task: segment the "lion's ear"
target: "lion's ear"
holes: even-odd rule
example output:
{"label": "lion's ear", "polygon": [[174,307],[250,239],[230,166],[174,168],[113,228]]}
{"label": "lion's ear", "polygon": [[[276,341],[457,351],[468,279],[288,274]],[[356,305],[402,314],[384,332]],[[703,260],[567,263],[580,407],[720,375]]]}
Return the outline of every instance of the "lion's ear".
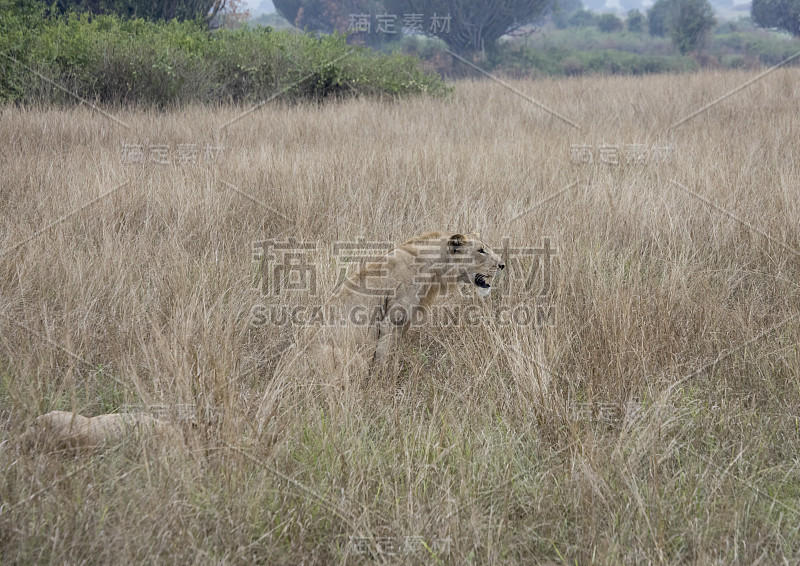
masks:
{"label": "lion's ear", "polygon": [[466,244],[467,240],[465,236],[461,234],[454,234],[449,237],[448,243],[448,247],[449,251],[453,254],[460,253],[461,249],[460,248]]}

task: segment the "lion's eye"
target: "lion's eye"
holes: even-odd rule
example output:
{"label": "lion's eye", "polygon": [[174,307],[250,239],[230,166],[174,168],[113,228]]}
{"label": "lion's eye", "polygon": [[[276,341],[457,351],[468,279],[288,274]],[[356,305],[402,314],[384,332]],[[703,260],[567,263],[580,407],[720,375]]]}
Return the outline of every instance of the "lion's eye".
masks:
{"label": "lion's eye", "polygon": [[480,248],[478,251],[479,254],[481,254],[485,255],[486,252],[485,252],[484,248]]}

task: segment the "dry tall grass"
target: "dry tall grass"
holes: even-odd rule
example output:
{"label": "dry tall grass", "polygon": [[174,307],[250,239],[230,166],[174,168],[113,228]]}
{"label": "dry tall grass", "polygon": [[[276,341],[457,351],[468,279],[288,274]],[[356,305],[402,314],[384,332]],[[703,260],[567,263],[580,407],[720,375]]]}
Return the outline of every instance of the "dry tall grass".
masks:
{"label": "dry tall grass", "polygon": [[[193,108],[171,114],[119,111],[127,128],[89,110],[0,110],[0,345],[2,420],[0,436],[0,558],[7,563],[423,563],[793,563],[800,559],[800,397],[799,305],[800,70],[776,71],[670,131],[671,125],[756,75],[744,73],[518,82],[514,86],[582,127],[579,131],[494,82],[460,83],[451,101],[419,99],[391,103],[361,100],[323,106],[265,106],[216,134],[241,108]],[[411,332],[396,381],[356,383],[291,372],[279,356],[290,335],[276,324],[253,325],[253,306],[322,304],[338,273],[329,245],[333,241],[402,240],[430,229],[479,230],[488,242],[537,247],[548,237],[557,251],[545,298],[524,291],[518,264],[489,302],[465,295],[448,300],[487,313],[518,304],[548,303],[556,312],[546,325],[446,324]],[[36,416],[55,408],[95,415],[125,406],[196,406],[199,440],[192,456],[125,449],[88,456],[24,450],[18,439]],[[314,256],[322,291],[261,294],[252,242],[289,236],[320,244]],[[196,164],[123,163],[123,144],[168,146],[173,160],[180,144],[199,144]],[[675,148],[670,162],[627,163],[628,144]],[[619,165],[597,163],[602,144],[620,145]],[[571,146],[591,146],[595,164],[572,163]],[[205,143],[225,146],[216,163],[203,159]]]}

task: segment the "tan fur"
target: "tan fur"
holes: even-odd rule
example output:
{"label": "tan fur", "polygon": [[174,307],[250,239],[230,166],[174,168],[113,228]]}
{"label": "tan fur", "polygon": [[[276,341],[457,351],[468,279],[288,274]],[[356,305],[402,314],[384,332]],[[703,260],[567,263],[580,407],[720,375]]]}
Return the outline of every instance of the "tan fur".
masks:
{"label": "tan fur", "polygon": [[174,425],[142,413],[105,414],[89,418],[77,413],[61,411],[53,411],[38,417],[25,434],[23,440],[27,444],[49,444],[60,449],[92,450],[115,444],[120,444],[129,439],[138,437],[145,440],[152,440],[163,446],[174,448],[185,448],[183,433]]}
{"label": "tan fur", "polygon": [[311,347],[311,358],[318,369],[327,372],[348,363],[363,369],[366,360],[372,359],[373,369],[383,364],[398,340],[412,323],[424,320],[428,309],[436,298],[453,290],[458,283],[472,286],[483,296],[489,295],[489,286],[497,273],[504,268],[501,258],[482,241],[477,233],[464,235],[429,232],[409,240],[391,251],[380,260],[363,265],[358,271],[347,279],[323,308],[319,322],[311,328],[316,344]]}

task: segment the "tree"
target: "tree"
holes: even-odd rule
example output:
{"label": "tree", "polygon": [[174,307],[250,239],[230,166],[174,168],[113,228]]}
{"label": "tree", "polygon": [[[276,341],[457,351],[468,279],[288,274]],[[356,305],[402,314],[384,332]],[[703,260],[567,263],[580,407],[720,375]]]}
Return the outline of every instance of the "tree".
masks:
{"label": "tree", "polygon": [[313,31],[329,34],[334,32],[351,33],[347,42],[364,44],[376,47],[402,33],[402,18],[396,18],[391,34],[385,26],[380,30],[375,16],[387,13],[379,0],[274,0],[274,5],[278,13],[298,29]]}
{"label": "tree", "polygon": [[88,12],[94,14],[115,14],[127,18],[142,18],[150,20],[188,20],[199,19],[209,23],[226,8],[226,0],[169,0],[165,2],[154,0],[56,0],[54,5],[60,12]]}
{"label": "tree", "polygon": [[609,33],[621,30],[624,26],[623,22],[616,15],[609,13],[607,13],[600,16],[597,22],[598,30]]}
{"label": "tree", "polygon": [[591,10],[577,10],[569,17],[568,22],[569,26],[574,27],[587,27],[596,23],[597,19],[596,15]]}
{"label": "tree", "polygon": [[434,35],[444,41],[451,50],[460,55],[475,58],[487,50],[493,50],[500,37],[540,18],[551,3],[549,0],[383,0],[384,7],[389,14],[398,14],[402,19],[406,15],[423,15],[423,31],[430,35]]}
{"label": "tree", "polygon": [[675,0],[657,0],[647,13],[648,29],[650,35],[662,37],[668,35],[668,20],[673,7]]}
{"label": "tree", "polygon": [[644,28],[645,18],[643,14],[637,9],[633,9],[628,12],[627,16],[626,25],[627,29],[631,32],[638,33],[642,32]]}
{"label": "tree", "polygon": [[554,4],[554,13],[566,13],[568,14],[580,9],[583,9],[583,5],[582,0],[556,0]]}
{"label": "tree", "polygon": [[569,17],[575,12],[583,9],[583,5],[582,0],[555,0],[553,8],[553,20],[557,28],[562,29],[567,28]]}
{"label": "tree", "polygon": [[345,31],[337,28],[344,24],[340,21],[344,18],[346,23],[346,15],[333,4],[325,0],[272,0],[277,12],[296,27],[330,34],[334,31]]}
{"label": "tree", "polygon": [[751,7],[751,16],[754,22],[760,26],[770,28],[775,28],[787,31],[796,37],[800,37],[800,0],[753,0]]}
{"label": "tree", "polygon": [[669,35],[673,43],[679,50],[683,54],[699,49],[703,46],[709,32],[716,23],[711,5],[708,0],[657,0],[648,13],[648,22],[650,34],[662,36]]}
{"label": "tree", "polygon": [[669,22],[670,35],[674,45],[678,48],[682,55],[703,47],[708,33],[716,23],[711,5],[708,0],[675,0],[675,7]]}

